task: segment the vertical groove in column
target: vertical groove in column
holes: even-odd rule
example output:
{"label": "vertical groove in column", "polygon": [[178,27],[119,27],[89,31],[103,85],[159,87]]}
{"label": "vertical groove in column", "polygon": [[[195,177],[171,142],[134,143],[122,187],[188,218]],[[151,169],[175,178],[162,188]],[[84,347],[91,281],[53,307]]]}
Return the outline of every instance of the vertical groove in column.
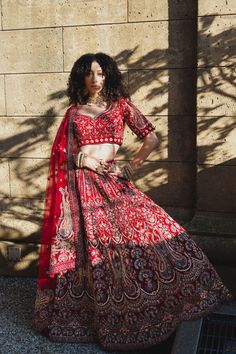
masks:
{"label": "vertical groove in column", "polygon": [[[194,211],[196,204],[196,186],[197,168],[196,164],[197,158],[196,140],[197,134],[197,127],[196,123],[197,119],[196,105],[197,97],[197,38],[198,34],[197,27],[197,1],[191,0],[191,6],[189,6],[189,0],[184,0],[186,4],[180,3],[184,12],[187,8],[189,12],[187,18],[185,13],[180,16],[187,19],[184,21],[168,21],[168,37],[169,41],[168,46],[170,50],[182,56],[183,63],[180,67],[169,71],[168,110],[168,159],[182,161],[188,164],[188,170],[192,177],[188,179],[188,186],[184,187],[188,195],[188,208]],[[178,4],[169,0],[168,9],[168,18],[174,18]],[[173,176],[170,170],[168,177],[170,183],[174,183],[176,177],[173,169]],[[167,63],[167,67],[172,67],[171,63]],[[181,183],[187,183],[184,179]],[[177,34],[175,30],[180,29]],[[183,55],[182,50],[187,54]]]}

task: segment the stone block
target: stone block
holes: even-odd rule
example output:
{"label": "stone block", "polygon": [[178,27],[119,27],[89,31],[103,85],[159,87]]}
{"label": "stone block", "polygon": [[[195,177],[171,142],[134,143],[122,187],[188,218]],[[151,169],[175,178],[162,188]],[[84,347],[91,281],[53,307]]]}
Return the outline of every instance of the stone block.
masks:
{"label": "stone block", "polygon": [[40,74],[24,74],[6,75],[6,88],[7,114],[15,116],[19,115],[23,116],[40,115],[49,116],[63,115],[68,105],[68,100],[66,93],[68,74],[62,73],[44,73]]}
{"label": "stone block", "polygon": [[0,240],[7,240],[11,241],[16,240],[21,240],[21,242],[29,242],[35,241],[36,237],[35,236],[39,231],[39,225],[29,220],[23,220],[17,215],[7,213],[5,214],[0,216],[1,223],[0,232]]}
{"label": "stone block", "polygon": [[195,210],[193,207],[181,208],[183,207],[175,207],[167,206],[163,205],[164,210],[176,221],[181,225],[184,227],[187,222],[193,217]]}
{"label": "stone block", "polygon": [[31,117],[33,118],[25,117],[0,117],[0,124],[2,128],[0,132],[0,155],[6,157],[23,157],[46,158],[50,157],[52,145],[56,135],[57,130],[62,120],[62,117]]}
{"label": "stone block", "polygon": [[228,67],[218,68],[220,67],[212,67],[210,68],[198,69],[198,80],[197,111],[197,116],[235,116],[236,107],[235,92],[236,68]]}
{"label": "stone block", "polygon": [[0,240],[10,241],[12,242],[14,241],[38,243],[39,242],[43,218],[44,200],[31,199],[11,198],[5,198],[1,200],[0,233]]}
{"label": "stone block", "polygon": [[[235,66],[235,53],[236,49],[235,36],[235,29],[236,15],[226,15],[224,16],[215,16],[214,18],[210,17],[208,21],[202,19],[202,17],[199,17],[198,22],[198,67],[221,66]],[[220,69],[224,72],[224,68]]]}
{"label": "stone block", "polygon": [[1,73],[13,73],[36,72],[54,72],[63,71],[62,33],[61,28],[52,28],[48,29],[42,29],[22,30],[0,31],[0,39],[2,47],[0,59],[0,67]]}
{"label": "stone block", "polygon": [[236,4],[235,0],[226,0],[228,1],[223,0],[209,1],[202,0],[198,0],[198,15],[201,16],[211,15],[230,14],[235,14],[236,12]]}
{"label": "stone block", "polygon": [[208,211],[223,212],[236,213],[236,191],[235,184],[236,166],[230,166],[221,164],[223,165],[198,165],[197,184],[197,210]]}
{"label": "stone block", "polygon": [[[0,31],[2,31],[2,14],[0,17]],[[2,4],[1,2],[0,6],[1,14],[2,12]]]}
{"label": "stone block", "polygon": [[[15,275],[26,276],[36,276],[38,273],[38,258],[40,245],[31,243],[17,243],[5,241],[0,241],[0,275],[6,275],[11,276]],[[21,253],[21,259],[18,261],[8,261],[8,247],[15,246],[20,247]]]}
{"label": "stone block", "polygon": [[195,162],[196,158],[196,120],[195,116],[191,115],[170,115],[167,122],[168,128],[168,160],[171,161]]}
{"label": "stone block", "polygon": [[191,115],[195,113],[196,105],[194,93],[195,89],[193,83],[195,75],[194,69],[176,69],[162,70],[156,69],[158,70],[139,70],[129,73],[129,86],[131,90],[133,99],[144,114],[153,115]]}
{"label": "stone block", "polygon": [[16,159],[9,158],[10,170],[11,197],[30,198],[35,198],[37,199],[44,198],[44,193],[46,188],[49,159],[19,158],[14,158]]}
{"label": "stone block", "polygon": [[136,172],[134,182],[138,188],[158,204],[167,206],[176,207],[191,208],[194,201],[194,185],[192,182],[195,174],[194,165],[190,163],[164,162],[150,162],[146,161]]}
{"label": "stone block", "polygon": [[0,161],[1,161],[0,168],[0,196],[5,198],[10,196],[10,186],[9,171],[9,167],[8,160],[4,158],[1,158]]}
{"label": "stone block", "polygon": [[227,238],[222,236],[218,237],[212,236],[214,237],[196,235],[192,234],[191,236],[193,239],[201,248],[211,261],[212,262],[220,264],[223,264],[236,266],[236,260],[235,256],[236,248],[236,241],[235,237],[233,238]]}
{"label": "stone block", "polygon": [[66,0],[57,1],[45,0],[40,1],[34,0],[22,0],[14,1],[2,0],[3,24],[3,28],[6,29],[29,28],[38,27],[48,27],[67,26],[93,24],[116,22],[126,22],[127,18],[127,0],[119,0],[115,2],[112,0],[86,0],[88,1]]}
{"label": "stone block", "polygon": [[[2,115],[6,114],[5,98],[5,94],[4,75],[0,75],[0,115]],[[1,31],[0,33],[1,35]]]}
{"label": "stone block", "polygon": [[190,18],[195,16],[195,7],[192,1],[182,1],[180,6],[179,0],[173,0],[170,2],[166,0],[159,1],[145,0],[145,2],[141,0],[129,0],[129,22],[142,21],[155,21],[162,20]]}
{"label": "stone block", "polygon": [[219,164],[236,165],[236,117],[231,117],[219,116],[215,117],[209,116],[204,117],[200,116],[198,117],[197,132],[198,164]]}
{"label": "stone block", "polygon": [[[196,22],[195,18],[191,19],[174,20],[168,21],[168,45],[167,43],[168,50],[166,54],[164,52],[164,58],[166,58],[166,64],[161,66],[165,67],[170,68],[194,68],[196,65],[196,59],[197,43],[196,39],[197,35]],[[162,57],[162,53],[157,53],[157,58],[160,59],[164,62]],[[178,7],[182,8],[182,4]],[[192,4],[194,3],[190,2]]]}
{"label": "stone block", "polygon": [[[184,224],[185,229],[191,234],[191,236],[207,255],[212,262],[219,264],[236,265],[235,253],[236,251],[236,241],[235,237],[236,233],[236,221],[235,214],[231,213],[216,212],[204,211],[197,210],[192,219]],[[208,195],[204,197],[208,200]]]}
{"label": "stone block", "polygon": [[230,213],[224,213],[205,211],[201,211],[197,210],[193,217],[185,226],[188,230],[190,232],[196,235],[206,236],[213,237],[211,236],[234,237],[236,234],[236,219],[234,214]]}
{"label": "stone block", "polygon": [[[167,48],[168,40],[167,23],[163,22],[154,22],[150,23],[120,24],[114,24],[94,26],[86,26],[68,27],[64,28],[65,67],[65,71],[70,71],[74,61],[81,55],[87,52],[91,52],[91,47],[95,52],[102,51],[112,56],[118,63],[120,69],[124,70],[130,67],[134,68],[153,67],[158,67],[163,66],[163,60],[166,60],[165,55]],[[154,56],[153,51],[162,53],[164,59],[160,60],[154,60]],[[144,41],[140,42],[140,35],[141,33],[145,34]],[[143,57],[143,53],[147,53],[146,58]],[[105,37],[107,41],[103,41]],[[148,53],[152,53],[151,57]]]}

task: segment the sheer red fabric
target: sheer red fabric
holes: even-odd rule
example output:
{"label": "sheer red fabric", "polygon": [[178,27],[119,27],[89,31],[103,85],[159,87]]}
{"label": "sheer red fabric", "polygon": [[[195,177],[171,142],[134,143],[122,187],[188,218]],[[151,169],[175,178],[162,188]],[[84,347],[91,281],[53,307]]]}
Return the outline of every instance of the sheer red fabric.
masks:
{"label": "sheer red fabric", "polygon": [[[73,137],[72,116],[70,106],[66,111],[58,130],[52,147],[48,170],[47,184],[46,188],[43,221],[41,235],[41,246],[39,258],[39,265],[38,284],[40,289],[49,288],[55,286],[52,280],[56,274],[62,274],[67,270],[75,268],[76,252],[76,245],[79,241],[77,237],[77,226],[78,216],[77,212],[79,208],[77,199],[72,197],[75,186],[75,167],[73,159],[73,155],[76,151],[76,145]],[[77,260],[79,264],[84,261],[81,258]]]}

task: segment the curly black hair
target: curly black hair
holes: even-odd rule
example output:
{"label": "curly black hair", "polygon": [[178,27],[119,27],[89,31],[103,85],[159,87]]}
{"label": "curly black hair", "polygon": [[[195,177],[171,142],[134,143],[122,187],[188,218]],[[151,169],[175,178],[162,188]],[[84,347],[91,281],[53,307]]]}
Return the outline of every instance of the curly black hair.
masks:
{"label": "curly black hair", "polygon": [[88,92],[85,91],[84,77],[90,72],[92,62],[94,61],[98,62],[102,69],[105,75],[105,81],[103,90],[103,94],[107,101],[117,101],[119,97],[129,98],[130,100],[130,95],[126,86],[123,81],[123,78],[115,60],[108,55],[102,52],[96,53],[87,53],[79,57],[74,63],[68,79],[67,86],[66,94],[69,99],[69,105],[74,104],[86,104],[88,97]]}

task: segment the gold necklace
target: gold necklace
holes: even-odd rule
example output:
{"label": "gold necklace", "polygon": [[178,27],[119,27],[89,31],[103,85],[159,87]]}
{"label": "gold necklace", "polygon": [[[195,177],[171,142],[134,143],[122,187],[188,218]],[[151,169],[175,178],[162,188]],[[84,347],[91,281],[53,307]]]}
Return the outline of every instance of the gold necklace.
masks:
{"label": "gold necklace", "polygon": [[96,98],[89,96],[86,104],[89,105],[98,104],[98,105],[104,102],[105,98],[106,97],[102,95],[98,95],[100,96],[94,97]]}

